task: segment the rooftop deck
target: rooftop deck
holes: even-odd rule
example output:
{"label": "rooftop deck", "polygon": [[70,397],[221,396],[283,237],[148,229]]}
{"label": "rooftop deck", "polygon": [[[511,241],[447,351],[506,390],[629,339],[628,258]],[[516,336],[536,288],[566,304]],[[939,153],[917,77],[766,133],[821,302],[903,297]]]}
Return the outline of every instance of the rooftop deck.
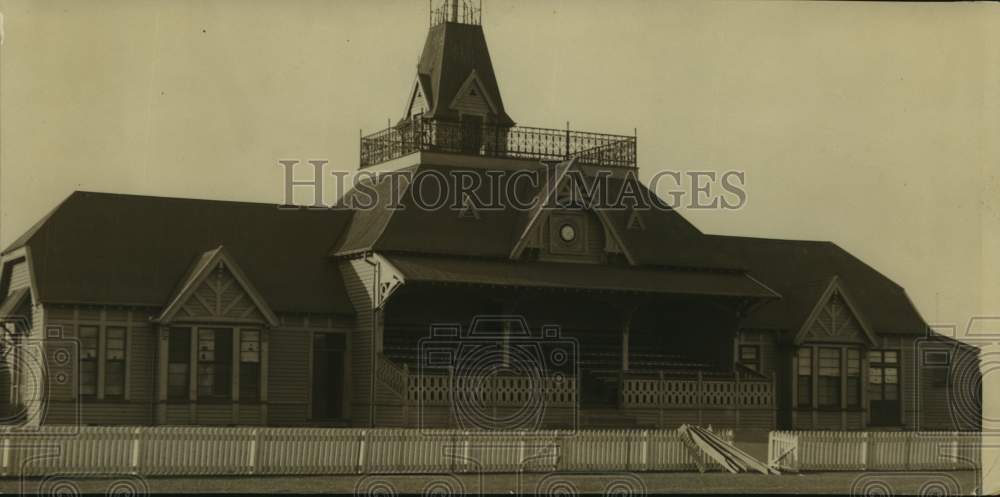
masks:
{"label": "rooftop deck", "polygon": [[454,153],[489,157],[546,161],[560,161],[575,157],[580,164],[620,168],[636,168],[636,137],[577,131],[526,127],[470,126],[465,124],[434,121],[411,121],[360,138],[360,167],[364,168],[383,163],[420,151]]}

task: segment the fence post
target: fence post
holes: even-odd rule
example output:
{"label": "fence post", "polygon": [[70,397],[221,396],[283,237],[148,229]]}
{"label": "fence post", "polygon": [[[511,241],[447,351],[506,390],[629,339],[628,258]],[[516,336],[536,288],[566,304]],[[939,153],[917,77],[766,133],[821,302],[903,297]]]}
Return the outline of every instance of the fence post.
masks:
{"label": "fence post", "polygon": [[2,476],[9,476],[10,458],[10,445],[9,430],[4,430],[3,440],[2,457]]}
{"label": "fence post", "polygon": [[520,432],[520,436],[518,452],[517,472],[521,473],[525,472],[525,440],[526,438],[525,433],[523,430]]}
{"label": "fence post", "polygon": [[357,473],[361,474],[365,473],[366,465],[366,447],[367,431],[363,429],[360,433],[359,439],[357,461]]}
{"label": "fence post", "polygon": [[140,467],[141,436],[142,437],[143,429],[144,428],[139,427],[132,429],[131,452],[131,462],[132,474],[141,474]]}
{"label": "fence post", "polygon": [[862,432],[862,455],[861,459],[862,465],[862,471],[867,471],[869,466],[869,439],[868,432]]}

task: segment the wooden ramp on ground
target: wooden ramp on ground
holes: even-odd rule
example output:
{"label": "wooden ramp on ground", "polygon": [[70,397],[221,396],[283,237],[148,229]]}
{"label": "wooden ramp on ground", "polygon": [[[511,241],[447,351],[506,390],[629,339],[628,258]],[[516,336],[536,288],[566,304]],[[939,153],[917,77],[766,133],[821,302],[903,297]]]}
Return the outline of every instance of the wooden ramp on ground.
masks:
{"label": "wooden ramp on ground", "polygon": [[[719,464],[725,469],[732,473],[744,472],[752,470],[765,474],[781,474],[776,470],[770,467],[740,449],[720,438],[712,432],[698,426],[690,425],[683,425],[677,430],[685,440],[685,445],[690,449],[696,448],[703,455]],[[702,465],[699,465],[699,470],[702,470]]]}

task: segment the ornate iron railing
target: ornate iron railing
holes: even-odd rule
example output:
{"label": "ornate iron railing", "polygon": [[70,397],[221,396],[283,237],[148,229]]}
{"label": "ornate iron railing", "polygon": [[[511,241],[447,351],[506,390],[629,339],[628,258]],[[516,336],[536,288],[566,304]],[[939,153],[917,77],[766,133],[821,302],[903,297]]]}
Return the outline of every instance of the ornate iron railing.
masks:
{"label": "ornate iron railing", "polygon": [[362,137],[360,144],[360,166],[365,167],[383,163],[419,151],[456,153],[492,157],[537,160],[565,160],[575,156],[579,164],[628,168],[636,168],[636,137],[577,131],[527,127],[504,127],[489,125],[472,125],[434,121],[411,121]]}

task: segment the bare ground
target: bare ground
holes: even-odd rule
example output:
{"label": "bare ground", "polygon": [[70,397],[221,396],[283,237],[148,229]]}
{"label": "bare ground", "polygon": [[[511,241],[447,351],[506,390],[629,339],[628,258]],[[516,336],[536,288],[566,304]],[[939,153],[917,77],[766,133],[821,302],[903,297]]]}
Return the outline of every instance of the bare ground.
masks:
{"label": "bare ground", "polygon": [[879,473],[835,472],[779,475],[708,473],[586,473],[451,475],[388,475],[330,476],[137,478],[99,479],[92,478],[4,479],[0,480],[0,493],[37,493],[69,495],[73,493],[121,493],[134,489],[138,495],[149,492],[340,493],[371,495],[387,495],[409,493],[502,493],[624,493],[628,495],[663,493],[801,493],[875,495],[950,495],[975,493],[979,477],[972,471],[954,472],[894,472]]}

